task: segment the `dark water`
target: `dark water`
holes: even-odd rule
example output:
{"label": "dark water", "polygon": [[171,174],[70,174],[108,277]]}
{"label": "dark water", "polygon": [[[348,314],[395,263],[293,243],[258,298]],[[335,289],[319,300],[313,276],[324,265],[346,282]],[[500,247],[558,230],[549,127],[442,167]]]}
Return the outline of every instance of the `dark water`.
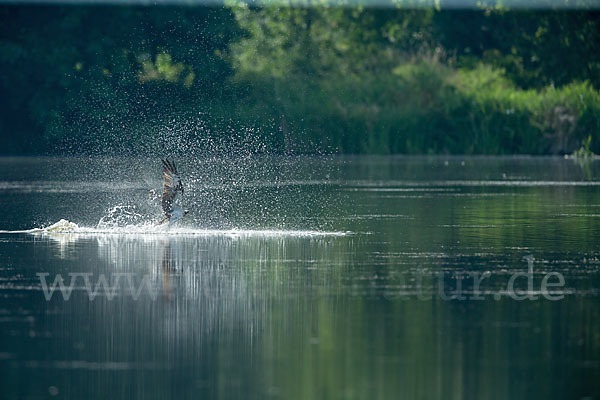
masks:
{"label": "dark water", "polygon": [[[85,398],[408,399],[565,399],[600,398],[600,163],[546,158],[410,158],[179,160],[186,191],[183,204],[192,211],[183,225],[164,233],[149,225],[161,216],[157,204],[147,200],[147,186],[160,186],[157,160],[125,159],[0,159],[0,229],[8,232],[47,226],[63,218],[80,225],[73,233],[0,233],[0,399]],[[52,283],[57,276],[76,283],[67,301],[58,290],[47,301],[41,281]],[[94,297],[85,286],[85,276],[93,289],[101,277],[116,283],[114,292],[99,290]],[[532,272],[513,281],[516,292],[509,289],[512,274]],[[542,280],[556,284],[543,293]],[[477,288],[473,277],[487,276]]]}

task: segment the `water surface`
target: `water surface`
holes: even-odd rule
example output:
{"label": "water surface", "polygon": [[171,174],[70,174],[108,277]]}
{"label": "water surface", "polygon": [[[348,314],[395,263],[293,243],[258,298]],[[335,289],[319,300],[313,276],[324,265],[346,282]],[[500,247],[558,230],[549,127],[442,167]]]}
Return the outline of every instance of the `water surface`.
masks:
{"label": "water surface", "polygon": [[[600,366],[600,163],[548,158],[358,157],[354,158],[269,158],[177,160],[187,188],[183,201],[191,213],[181,225],[165,231],[152,226],[160,217],[160,206],[147,198],[148,188],[160,186],[160,161],[144,159],[0,158],[0,338],[0,398],[134,398],[355,399],[440,398],[504,399],[508,398],[561,399],[600,398]],[[532,266],[533,291],[524,277],[515,284],[537,300],[515,300],[506,288],[513,273],[527,271]],[[52,283],[58,275],[76,283],[68,300],[57,290],[48,301],[41,280]],[[548,273],[561,273],[565,285],[550,288],[551,301],[540,293],[541,282]],[[84,279],[94,288],[101,276],[112,282],[120,276],[114,292],[98,291],[91,297]],[[78,225],[69,232],[39,231],[63,219]],[[471,276],[487,275],[477,292]]]}

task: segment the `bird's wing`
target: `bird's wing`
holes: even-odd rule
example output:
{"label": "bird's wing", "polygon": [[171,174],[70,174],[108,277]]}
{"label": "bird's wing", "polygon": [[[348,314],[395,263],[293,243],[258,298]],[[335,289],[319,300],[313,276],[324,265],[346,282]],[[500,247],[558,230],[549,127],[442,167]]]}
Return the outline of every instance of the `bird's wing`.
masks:
{"label": "bird's wing", "polygon": [[175,190],[179,179],[178,178],[176,166],[174,162],[167,159],[161,160],[163,164],[163,189]]}
{"label": "bird's wing", "polygon": [[170,217],[173,210],[172,208],[173,202],[175,198],[177,189],[181,184],[177,172],[176,166],[174,162],[167,159],[161,160],[163,165],[163,190],[161,202],[163,210],[166,216]]}

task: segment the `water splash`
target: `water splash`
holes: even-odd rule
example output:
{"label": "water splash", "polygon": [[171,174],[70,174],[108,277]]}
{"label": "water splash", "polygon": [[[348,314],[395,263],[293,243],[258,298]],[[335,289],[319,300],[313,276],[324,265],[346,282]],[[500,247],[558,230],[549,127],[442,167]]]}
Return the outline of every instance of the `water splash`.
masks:
{"label": "water splash", "polygon": [[261,229],[210,229],[187,227],[175,227],[163,224],[146,223],[121,225],[99,224],[95,227],[84,227],[63,218],[57,222],[46,227],[23,230],[0,230],[0,234],[17,234],[21,233],[36,234],[47,234],[53,237],[63,235],[71,237],[75,235],[80,237],[117,235],[140,236],[150,239],[153,235],[158,237],[166,235],[191,236],[215,236],[238,237],[312,237],[335,236],[346,236],[352,232],[344,231],[295,230]]}
{"label": "water splash", "polygon": [[[184,157],[176,159],[184,184],[186,194],[179,199],[183,208],[189,210],[189,214],[176,226],[181,227],[220,230],[314,232],[338,230],[326,215],[339,208],[340,196],[335,190],[340,181],[335,179],[340,162],[331,162],[328,158],[244,157],[215,157]],[[25,205],[35,211],[35,219],[3,222],[1,229],[27,229],[33,227],[46,227],[62,218],[75,222],[81,227],[89,227],[99,231],[134,230],[141,231],[163,219],[160,196],[149,197],[149,189],[160,195],[162,186],[160,158],[104,157],[67,157],[50,160],[24,160],[15,170],[23,172],[0,181],[0,192],[9,192],[13,195],[35,195],[36,201]],[[59,207],[48,201],[49,196],[58,202]]]}
{"label": "water splash", "polygon": [[141,213],[137,212],[137,209],[135,205],[131,206],[125,205],[118,205],[110,209],[108,215],[102,217],[97,225],[97,230],[109,230],[119,228],[125,228],[129,226],[135,226],[148,224],[145,217]]}

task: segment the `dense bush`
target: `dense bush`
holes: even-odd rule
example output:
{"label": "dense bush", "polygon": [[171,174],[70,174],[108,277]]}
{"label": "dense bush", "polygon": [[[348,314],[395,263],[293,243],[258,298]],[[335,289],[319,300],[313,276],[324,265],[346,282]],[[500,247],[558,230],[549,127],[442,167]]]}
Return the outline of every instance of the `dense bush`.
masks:
{"label": "dense bush", "polygon": [[[275,121],[268,128],[272,135],[280,135],[279,150],[298,152],[330,151],[346,153],[399,153],[422,154],[448,153],[461,154],[561,154],[573,152],[592,134],[592,151],[600,151],[600,94],[588,83],[573,83],[560,88],[520,89],[504,76],[504,72],[482,64],[473,69],[454,69],[433,60],[402,64],[394,69],[391,74],[369,75],[344,79],[329,79],[319,84],[309,79],[290,81],[275,78],[259,85],[262,89],[258,94],[253,92],[242,101],[236,114],[248,125],[261,125],[261,120]],[[248,79],[253,83],[258,78]]]}

